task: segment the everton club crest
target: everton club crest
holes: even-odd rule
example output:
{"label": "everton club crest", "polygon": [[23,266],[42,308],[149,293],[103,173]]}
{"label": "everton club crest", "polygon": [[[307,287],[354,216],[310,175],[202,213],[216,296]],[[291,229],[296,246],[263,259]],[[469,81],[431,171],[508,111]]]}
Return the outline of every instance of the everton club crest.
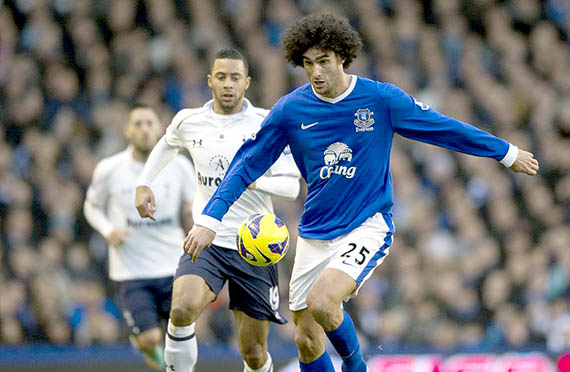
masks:
{"label": "everton club crest", "polygon": [[363,109],[358,109],[354,115],[356,118],[353,123],[354,123],[356,132],[366,131],[370,131],[374,130],[373,125],[376,121],[371,117],[375,114],[367,108]]}

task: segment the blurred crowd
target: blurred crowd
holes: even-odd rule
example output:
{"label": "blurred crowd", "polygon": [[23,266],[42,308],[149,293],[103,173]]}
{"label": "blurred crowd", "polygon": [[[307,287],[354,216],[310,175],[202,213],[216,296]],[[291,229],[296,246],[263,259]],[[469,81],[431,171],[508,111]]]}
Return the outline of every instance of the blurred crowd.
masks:
{"label": "blurred crowd", "polygon": [[[570,348],[570,5],[567,0],[437,0],[425,1],[403,0],[10,0],[0,0],[0,343],[45,342],[60,344],[116,343],[126,340],[112,284],[106,277],[106,242],[86,224],[80,208],[96,162],[126,146],[121,133],[130,105],[137,101],[154,107],[166,125],[180,108],[201,106],[211,95],[205,79],[212,56],[220,47],[235,46],[243,50],[250,63],[253,82],[246,95],[256,105],[268,108],[281,96],[306,81],[303,71],[287,66],[279,45],[281,30],[298,17],[315,11],[346,15],[364,38],[365,50],[348,71],[395,84],[444,114],[470,122],[534,153],[542,166],[538,177],[515,175],[492,160],[474,158],[396,137],[391,160],[396,198],[394,217],[397,233],[388,258],[348,306],[367,345],[391,352],[419,344],[440,351],[462,348],[523,348],[528,345],[545,344],[552,353]],[[201,344],[235,341],[225,293],[202,316],[197,330]],[[276,211],[286,219],[293,236],[304,200],[276,203]],[[286,314],[288,281],[295,249],[280,265],[282,304]],[[293,341],[293,326],[273,327],[271,342]]]}

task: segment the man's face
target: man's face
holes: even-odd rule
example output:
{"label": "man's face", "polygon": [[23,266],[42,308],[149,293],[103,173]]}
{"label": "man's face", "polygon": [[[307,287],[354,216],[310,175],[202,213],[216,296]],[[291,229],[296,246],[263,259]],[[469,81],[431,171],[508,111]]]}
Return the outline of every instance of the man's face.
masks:
{"label": "man's face", "polygon": [[246,89],[249,87],[250,79],[247,74],[243,61],[239,59],[216,59],[212,65],[211,72],[208,76],[208,84],[212,91],[214,102],[214,111],[218,113],[231,114],[241,111],[243,99]]}
{"label": "man's face", "polygon": [[313,88],[318,94],[330,98],[334,98],[338,92],[337,91],[342,79],[343,69],[343,62],[333,51],[324,51],[320,49],[310,48],[303,55],[303,66],[309,80]]}
{"label": "man's face", "polygon": [[130,141],[136,150],[147,155],[150,152],[162,134],[162,126],[155,112],[149,108],[136,108],[130,112],[128,123],[125,132],[126,136]]}

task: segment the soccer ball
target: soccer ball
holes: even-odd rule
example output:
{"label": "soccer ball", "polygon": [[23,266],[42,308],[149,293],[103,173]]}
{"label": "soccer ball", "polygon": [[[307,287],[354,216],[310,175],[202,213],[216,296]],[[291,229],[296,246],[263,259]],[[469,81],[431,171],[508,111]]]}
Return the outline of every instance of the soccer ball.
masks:
{"label": "soccer ball", "polygon": [[250,216],[243,221],[238,231],[237,240],[238,252],[242,258],[252,265],[257,266],[268,266],[276,263],[282,259],[288,251],[289,245],[289,234],[286,226],[282,220],[271,214],[263,214],[257,213]]}

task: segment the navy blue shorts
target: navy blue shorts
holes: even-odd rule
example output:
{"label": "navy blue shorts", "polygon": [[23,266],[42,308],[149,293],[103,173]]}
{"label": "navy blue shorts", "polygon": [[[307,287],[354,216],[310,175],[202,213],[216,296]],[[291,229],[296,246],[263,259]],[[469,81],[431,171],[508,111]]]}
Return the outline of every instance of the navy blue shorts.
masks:
{"label": "navy blue shorts", "polygon": [[251,265],[241,258],[236,250],[224,248],[212,245],[201,252],[194,264],[188,254],[183,254],[179,262],[175,277],[191,274],[202,277],[217,297],[227,280],[229,284],[230,309],[241,311],[254,319],[263,320],[268,320],[281,324],[287,323],[285,319],[279,312],[278,272],[277,265],[266,267],[258,267]]}
{"label": "navy blue shorts", "polygon": [[168,320],[171,303],[171,295],[172,291],[173,277],[165,277],[163,278],[128,280],[118,282],[119,288],[119,301],[123,316],[129,328],[133,334],[137,335],[147,330],[161,325],[161,320]]}

